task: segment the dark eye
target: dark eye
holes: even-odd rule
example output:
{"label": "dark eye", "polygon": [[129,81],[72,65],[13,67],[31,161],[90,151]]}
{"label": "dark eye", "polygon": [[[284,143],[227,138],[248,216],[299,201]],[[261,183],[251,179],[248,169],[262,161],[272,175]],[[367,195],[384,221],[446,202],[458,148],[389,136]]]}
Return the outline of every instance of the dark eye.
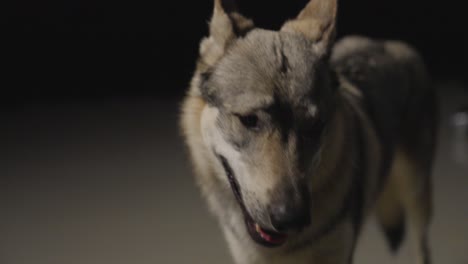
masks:
{"label": "dark eye", "polygon": [[245,116],[239,115],[238,117],[240,121],[246,128],[251,129],[257,129],[258,127],[259,120],[257,115],[253,114],[249,114],[251,115],[243,115]]}

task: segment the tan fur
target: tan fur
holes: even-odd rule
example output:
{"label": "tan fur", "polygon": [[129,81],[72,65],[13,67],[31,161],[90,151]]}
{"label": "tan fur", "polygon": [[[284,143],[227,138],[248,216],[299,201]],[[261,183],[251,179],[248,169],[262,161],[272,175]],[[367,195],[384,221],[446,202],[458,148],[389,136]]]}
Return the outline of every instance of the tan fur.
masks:
{"label": "tan fur", "polygon": [[427,242],[428,230],[432,213],[431,187],[430,184],[429,174],[418,167],[418,159],[410,156],[405,150],[400,148],[397,151],[387,184],[378,201],[376,211],[378,217],[382,224],[390,226],[397,223],[406,214],[410,232],[410,241],[417,259],[417,264],[425,264],[426,258],[422,253],[428,254],[428,246]]}
{"label": "tan fur", "polygon": [[205,101],[199,97],[195,96],[188,96],[182,105],[181,126],[187,144],[191,150],[191,157],[193,160],[194,167],[196,174],[202,177],[207,177],[202,183],[211,182],[212,172],[212,165],[208,163],[206,158],[208,151],[203,144],[203,140],[201,134],[201,114],[206,105]]}

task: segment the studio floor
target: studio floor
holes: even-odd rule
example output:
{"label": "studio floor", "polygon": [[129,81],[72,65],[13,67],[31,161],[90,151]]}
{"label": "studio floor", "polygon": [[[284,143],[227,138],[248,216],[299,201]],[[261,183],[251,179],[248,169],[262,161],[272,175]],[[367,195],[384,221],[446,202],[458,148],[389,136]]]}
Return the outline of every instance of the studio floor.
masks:
{"label": "studio floor", "polygon": [[[230,257],[217,223],[208,213],[195,185],[177,126],[178,102],[142,99],[87,103],[73,103],[50,105],[29,105],[20,109],[8,110],[0,113],[1,129],[0,136],[0,264],[157,264],[232,264]],[[439,84],[440,97],[442,102],[438,152],[434,169],[435,212],[430,236],[434,264],[468,264],[468,134],[454,127],[452,115],[458,106],[468,103],[468,90],[455,83]],[[411,252],[405,243],[397,256],[391,255],[380,232],[371,218],[366,225],[358,245],[355,263],[366,264],[415,263],[411,258]]]}

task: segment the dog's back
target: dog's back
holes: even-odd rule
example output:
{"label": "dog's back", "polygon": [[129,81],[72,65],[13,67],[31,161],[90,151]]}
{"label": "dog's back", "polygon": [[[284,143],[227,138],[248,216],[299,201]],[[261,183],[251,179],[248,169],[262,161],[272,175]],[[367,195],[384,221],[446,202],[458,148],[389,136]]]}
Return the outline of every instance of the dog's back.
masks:
{"label": "dog's back", "polygon": [[[337,43],[334,48],[332,58],[332,65],[339,74],[357,88],[363,95],[363,102],[367,113],[373,122],[381,140],[390,145],[401,143],[407,144],[423,136],[418,130],[424,127],[424,138],[430,146],[433,141],[432,129],[426,129],[430,126],[434,128],[436,112],[434,91],[430,84],[422,61],[417,52],[405,43],[394,41],[377,41],[362,37],[353,36],[345,38]],[[424,153],[429,150],[425,149]]]}
{"label": "dog's back", "polygon": [[386,234],[392,249],[396,250],[402,241],[405,229],[405,222],[408,222],[413,234],[419,263],[429,263],[427,244],[427,231],[432,210],[430,177],[435,145],[437,117],[435,92],[429,81],[423,62],[417,52],[405,43],[396,41],[377,41],[362,37],[354,36],[345,38],[336,44],[333,51],[331,62],[343,85],[356,94],[352,98],[363,108],[373,127],[380,141],[381,157],[382,163],[379,183],[376,192],[380,193],[376,209],[378,218]]}

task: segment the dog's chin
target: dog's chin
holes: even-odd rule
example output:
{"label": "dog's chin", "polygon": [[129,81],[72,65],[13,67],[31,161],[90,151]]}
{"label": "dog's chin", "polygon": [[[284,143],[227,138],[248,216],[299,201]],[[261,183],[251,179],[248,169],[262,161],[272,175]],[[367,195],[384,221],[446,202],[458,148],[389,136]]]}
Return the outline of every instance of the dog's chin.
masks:
{"label": "dog's chin", "polygon": [[246,215],[245,218],[245,222],[247,230],[253,241],[263,246],[271,248],[278,247],[287,242],[288,236],[287,234],[281,233],[263,228],[250,217]]}
{"label": "dog's chin", "polygon": [[242,198],[241,192],[233,171],[226,158],[221,155],[217,155],[221,162],[227,176],[230,185],[234,195],[241,209],[244,216],[247,230],[252,239],[259,244],[263,246],[272,248],[282,246],[287,240],[288,236],[285,234],[269,230],[260,226],[260,225],[255,222],[248,212]]}

